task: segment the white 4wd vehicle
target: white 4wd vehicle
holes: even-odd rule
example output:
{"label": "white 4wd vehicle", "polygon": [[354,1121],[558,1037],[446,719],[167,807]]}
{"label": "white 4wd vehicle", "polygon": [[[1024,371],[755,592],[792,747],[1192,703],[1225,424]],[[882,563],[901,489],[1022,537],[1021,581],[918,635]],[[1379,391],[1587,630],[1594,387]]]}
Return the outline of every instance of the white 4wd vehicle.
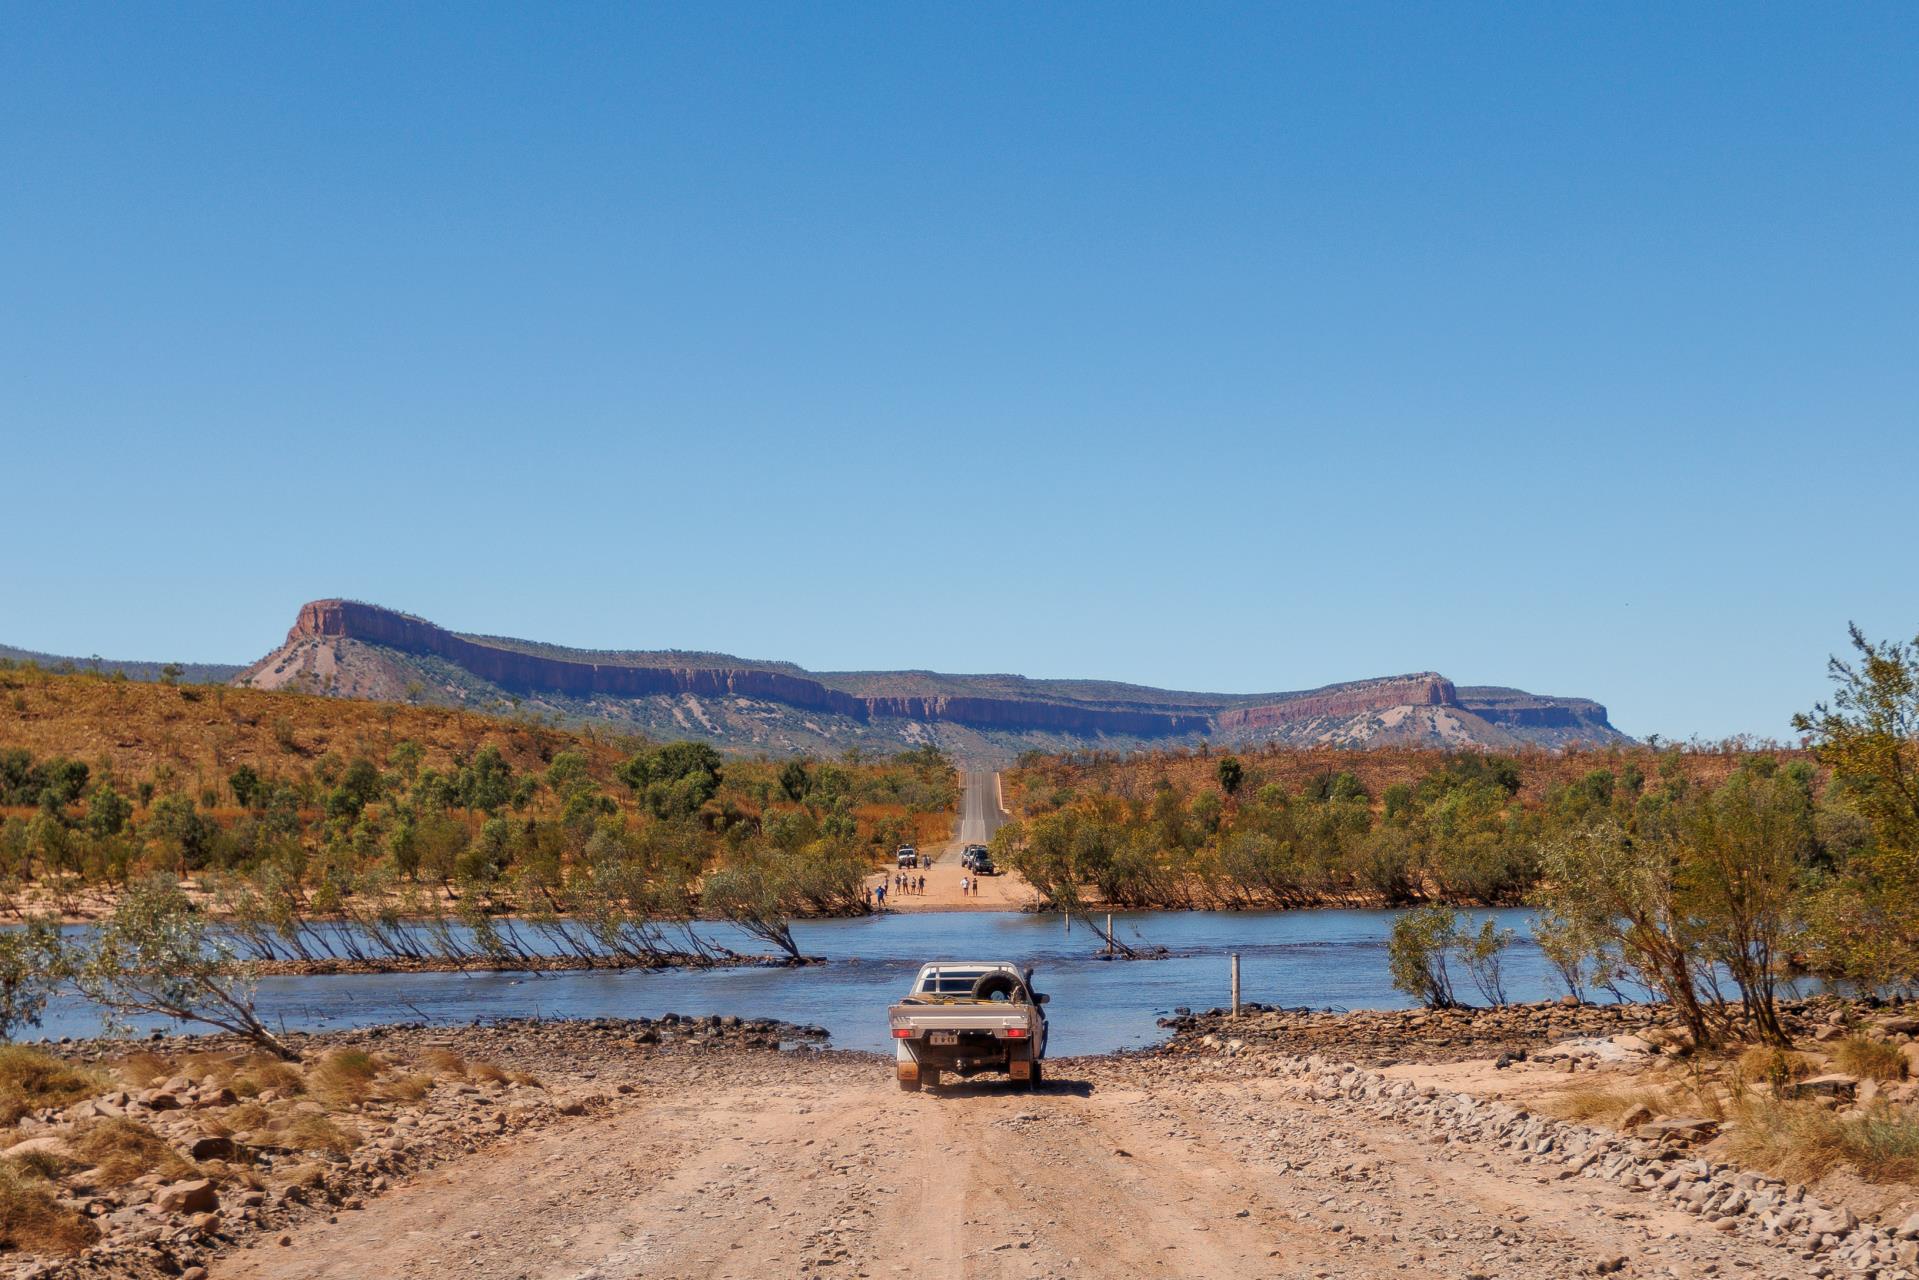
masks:
{"label": "white 4wd vehicle", "polygon": [[888,1012],[896,1046],[896,1070],[900,1088],[911,1091],[938,1084],[943,1070],[965,1077],[984,1071],[1001,1072],[1031,1088],[1040,1082],[1048,1027],[1042,1007],[1049,998],[1032,990],[1030,969],[1023,972],[1011,962],[936,962],[922,966],[909,994]]}

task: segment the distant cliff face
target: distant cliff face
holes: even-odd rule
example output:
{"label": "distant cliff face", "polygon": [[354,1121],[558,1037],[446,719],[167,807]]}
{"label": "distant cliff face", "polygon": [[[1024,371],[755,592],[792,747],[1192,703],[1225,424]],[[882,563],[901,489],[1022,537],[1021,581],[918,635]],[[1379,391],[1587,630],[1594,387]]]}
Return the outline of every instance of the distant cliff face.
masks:
{"label": "distant cliff face", "polygon": [[582,719],[608,719],[653,734],[698,736],[733,745],[793,750],[936,740],[970,750],[1062,749],[1204,739],[1233,744],[1354,745],[1382,742],[1494,747],[1621,740],[1598,703],[1497,688],[1460,689],[1436,672],[1380,678],[1261,698],[1184,694],[1071,681],[1021,681],[1009,692],[1006,678],[897,673],[821,674],[716,655],[587,652],[455,633],[416,617],[360,602],[332,599],[305,604],[282,647],[235,678],[238,683],[366,697],[487,705],[507,698]]}
{"label": "distant cliff face", "polygon": [[1274,703],[1224,709],[1214,715],[1215,726],[1220,732],[1237,734],[1327,717],[1344,718],[1385,711],[1400,706],[1458,706],[1458,699],[1452,682],[1433,673],[1363,681],[1298,695]]}
{"label": "distant cliff face", "polygon": [[485,681],[514,691],[550,691],[578,698],[599,695],[623,698],[684,694],[755,699],[867,721],[882,718],[1094,736],[1161,737],[1208,731],[1208,716],[1092,707],[1037,701],[948,695],[859,697],[830,688],[819,681],[759,667],[719,667],[597,662],[541,656],[479,642],[408,615],[353,601],[324,599],[303,606],[286,642],[289,647],[316,639],[345,638],[411,653],[442,657]]}

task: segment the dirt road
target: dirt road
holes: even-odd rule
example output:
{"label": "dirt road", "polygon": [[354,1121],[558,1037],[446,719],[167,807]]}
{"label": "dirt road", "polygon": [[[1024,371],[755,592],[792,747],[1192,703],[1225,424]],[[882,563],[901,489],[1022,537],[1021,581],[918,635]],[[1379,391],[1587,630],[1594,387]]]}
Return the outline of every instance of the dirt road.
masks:
{"label": "dirt road", "polygon": [[1026,1095],[995,1081],[924,1094],[900,1094],[885,1060],[859,1055],[760,1055],[637,1059],[610,1110],[484,1149],[348,1213],[217,1263],[213,1280],[370,1280],[458,1276],[492,1280],[621,1280],[626,1277],[1049,1277],[1562,1277],[1603,1269],[1630,1276],[1801,1275],[1802,1261],[1772,1247],[1719,1235],[1699,1221],[1604,1182],[1558,1181],[1497,1151],[1385,1125],[1333,1104],[1298,1101],[1277,1083],[1164,1059],[1062,1060],[1044,1091]]}
{"label": "dirt road", "polygon": [[[936,851],[935,865],[912,873],[916,880],[923,875],[927,882],[924,892],[896,892],[889,874],[871,876],[869,884],[888,883],[887,909],[907,912],[965,910],[1020,910],[1030,905],[1034,897],[1029,885],[1019,876],[1007,871],[988,877],[974,877],[960,865],[960,856],[966,843],[987,843],[1006,817],[999,808],[997,775],[989,771],[973,771],[963,774],[964,789],[954,838]],[[975,886],[962,893],[962,879]]]}

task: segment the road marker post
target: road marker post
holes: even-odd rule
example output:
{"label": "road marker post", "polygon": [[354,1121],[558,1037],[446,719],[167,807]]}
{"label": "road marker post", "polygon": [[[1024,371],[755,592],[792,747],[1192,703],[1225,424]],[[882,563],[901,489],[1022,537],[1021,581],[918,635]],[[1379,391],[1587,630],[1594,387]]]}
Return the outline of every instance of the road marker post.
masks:
{"label": "road marker post", "polygon": [[1240,963],[1240,955],[1236,953],[1231,953],[1231,1016],[1236,1019],[1240,1016],[1241,990]]}

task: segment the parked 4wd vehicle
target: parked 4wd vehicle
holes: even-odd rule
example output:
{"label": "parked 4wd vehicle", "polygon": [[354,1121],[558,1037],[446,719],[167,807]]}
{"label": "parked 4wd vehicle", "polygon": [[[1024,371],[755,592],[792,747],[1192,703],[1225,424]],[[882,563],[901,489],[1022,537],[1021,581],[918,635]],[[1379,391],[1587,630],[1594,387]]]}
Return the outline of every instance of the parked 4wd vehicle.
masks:
{"label": "parked 4wd vehicle", "polygon": [[1030,1088],[1040,1083],[1048,1028],[1043,1008],[1049,998],[1032,990],[1031,970],[1022,971],[1011,962],[937,962],[923,965],[908,996],[889,1009],[890,1030],[896,1044],[896,1075],[901,1088],[912,1092],[939,1083],[942,1071],[968,1077],[983,1072],[1003,1072]]}
{"label": "parked 4wd vehicle", "polygon": [[990,865],[990,857],[986,846],[978,844],[968,844],[961,854],[961,863],[963,870],[974,870],[981,861],[985,861]]}
{"label": "parked 4wd vehicle", "polygon": [[900,847],[896,852],[896,866],[901,869],[909,869],[919,866],[919,856],[916,847],[908,845]]}

